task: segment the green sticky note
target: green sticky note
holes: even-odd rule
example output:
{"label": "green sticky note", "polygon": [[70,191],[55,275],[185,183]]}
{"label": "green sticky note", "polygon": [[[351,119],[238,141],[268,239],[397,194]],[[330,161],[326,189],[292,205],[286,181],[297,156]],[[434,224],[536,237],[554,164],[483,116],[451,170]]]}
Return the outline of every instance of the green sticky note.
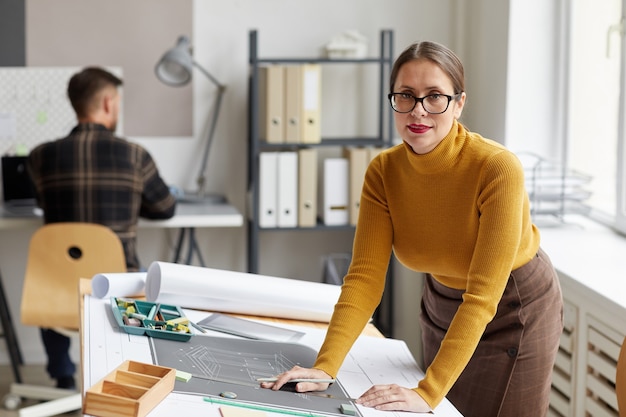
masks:
{"label": "green sticky note", "polygon": [[176,370],[176,380],[184,382],[188,382],[192,377],[192,373],[191,375],[190,373],[178,370]]}
{"label": "green sticky note", "polygon": [[355,407],[351,404],[347,403],[345,403],[341,405],[341,410],[342,414],[349,415],[356,415],[356,411]]}

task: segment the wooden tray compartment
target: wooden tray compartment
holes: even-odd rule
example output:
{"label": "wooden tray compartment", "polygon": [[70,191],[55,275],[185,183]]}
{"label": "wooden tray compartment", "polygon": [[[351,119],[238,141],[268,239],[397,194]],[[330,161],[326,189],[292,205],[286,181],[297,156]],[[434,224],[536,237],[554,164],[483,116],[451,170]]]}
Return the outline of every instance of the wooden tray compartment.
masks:
{"label": "wooden tray compartment", "polygon": [[172,391],[175,381],[176,369],[132,361],[126,361],[97,383],[87,390],[83,406],[83,413],[99,417],[143,417],[148,413]]}

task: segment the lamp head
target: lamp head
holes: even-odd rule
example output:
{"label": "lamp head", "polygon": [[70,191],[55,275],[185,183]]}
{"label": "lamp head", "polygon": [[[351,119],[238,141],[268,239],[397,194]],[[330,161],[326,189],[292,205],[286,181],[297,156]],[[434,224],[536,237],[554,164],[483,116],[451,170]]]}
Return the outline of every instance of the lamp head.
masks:
{"label": "lamp head", "polygon": [[188,83],[192,77],[193,60],[190,52],[191,48],[189,39],[185,36],[180,36],[175,47],[167,51],[158,62],[155,68],[156,75],[160,80],[166,84],[174,86],[182,86]]}

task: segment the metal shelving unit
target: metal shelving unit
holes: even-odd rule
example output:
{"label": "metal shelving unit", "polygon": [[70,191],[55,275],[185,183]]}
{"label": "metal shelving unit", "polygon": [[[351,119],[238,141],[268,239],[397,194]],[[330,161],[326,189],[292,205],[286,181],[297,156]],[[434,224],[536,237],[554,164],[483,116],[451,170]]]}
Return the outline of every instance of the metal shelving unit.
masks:
{"label": "metal shelving unit", "polygon": [[[378,56],[359,59],[336,59],[316,57],[312,58],[260,58],[258,51],[258,35],[256,30],[250,30],[249,35],[249,64],[248,117],[249,140],[248,157],[248,191],[250,195],[250,210],[248,222],[248,233],[247,258],[248,272],[259,273],[259,242],[260,234],[265,231],[301,231],[305,233],[313,233],[321,231],[344,230],[354,230],[353,226],[327,226],[318,221],[317,226],[310,228],[261,228],[258,223],[259,211],[259,156],[262,151],[293,150],[308,147],[375,146],[388,147],[392,145],[393,126],[392,111],[386,100],[386,89],[393,62],[393,30],[382,30],[380,34],[380,47]],[[323,137],[320,143],[267,143],[260,140],[259,113],[259,66],[274,64],[304,64],[313,63],[323,65],[340,65],[344,64],[375,65],[378,69],[378,115],[377,132],[370,137],[331,138]],[[385,316],[385,321],[391,323],[391,302],[386,308],[380,308],[378,315]],[[387,280],[388,284],[386,293],[391,294],[391,280]],[[383,328],[383,333],[391,331]],[[387,327],[379,323],[379,327]]]}

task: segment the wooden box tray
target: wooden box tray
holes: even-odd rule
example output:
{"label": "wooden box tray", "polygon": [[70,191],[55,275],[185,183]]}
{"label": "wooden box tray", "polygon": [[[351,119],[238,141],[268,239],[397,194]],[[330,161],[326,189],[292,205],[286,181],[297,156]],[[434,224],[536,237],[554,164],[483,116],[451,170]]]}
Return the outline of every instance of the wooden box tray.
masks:
{"label": "wooden box tray", "polygon": [[176,373],[175,369],[144,363],[132,361],[125,361],[111,373],[87,390],[83,404],[83,413],[99,417],[142,417],[147,414],[173,390]]}

